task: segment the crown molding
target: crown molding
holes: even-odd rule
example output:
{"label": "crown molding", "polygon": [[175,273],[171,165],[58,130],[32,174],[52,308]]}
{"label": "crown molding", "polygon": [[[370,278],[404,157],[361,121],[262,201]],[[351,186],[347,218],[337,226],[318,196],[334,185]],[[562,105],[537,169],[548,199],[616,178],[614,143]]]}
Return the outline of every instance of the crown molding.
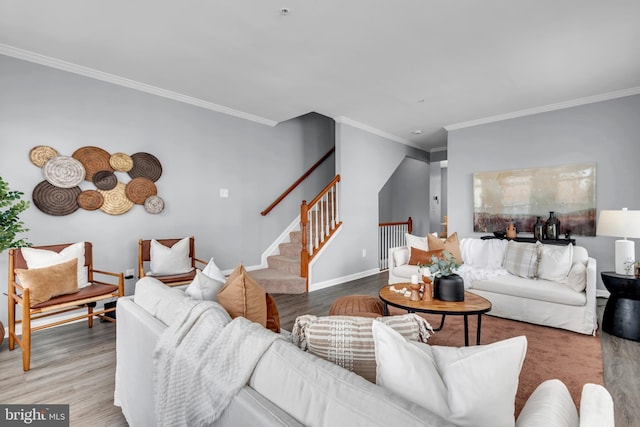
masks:
{"label": "crown molding", "polygon": [[347,117],[343,116],[333,117],[336,123],[342,123],[365,131],[372,134],[400,143],[419,149],[424,151],[424,149],[410,140],[391,134],[381,130],[351,119]]}
{"label": "crown molding", "polygon": [[276,121],[237,110],[179,93],[171,91],[115,75],[107,73],[87,67],[28,51],[0,43],[0,54],[16,58],[76,74],[121,86],[203,108],[209,110],[255,122],[272,127],[278,124]]}
{"label": "crown molding", "polygon": [[635,87],[627,89],[580,98],[574,100],[542,106],[484,118],[444,126],[445,130],[450,131],[506,120],[547,112],[574,107],[613,99],[640,94],[640,87]]}

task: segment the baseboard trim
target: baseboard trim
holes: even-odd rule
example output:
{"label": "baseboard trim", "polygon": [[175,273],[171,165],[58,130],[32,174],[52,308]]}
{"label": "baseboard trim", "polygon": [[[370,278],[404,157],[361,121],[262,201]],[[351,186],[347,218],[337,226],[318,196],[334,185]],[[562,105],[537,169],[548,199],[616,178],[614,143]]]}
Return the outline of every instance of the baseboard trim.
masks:
{"label": "baseboard trim", "polygon": [[365,271],[325,281],[312,284],[310,284],[309,289],[309,293],[317,290],[323,289],[341,284],[350,281],[374,275],[380,273],[379,268],[369,270]]}

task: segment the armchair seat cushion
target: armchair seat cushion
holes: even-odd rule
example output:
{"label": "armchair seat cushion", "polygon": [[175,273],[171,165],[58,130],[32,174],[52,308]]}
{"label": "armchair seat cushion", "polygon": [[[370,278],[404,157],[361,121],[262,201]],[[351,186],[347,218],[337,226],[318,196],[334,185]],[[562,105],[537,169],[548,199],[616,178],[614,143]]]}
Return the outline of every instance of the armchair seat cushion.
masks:
{"label": "armchair seat cushion", "polygon": [[156,278],[167,284],[176,283],[189,283],[193,281],[196,275],[196,269],[186,273],[175,274],[169,275],[155,275],[151,273],[148,273],[145,275]]}
{"label": "armchair seat cushion", "polygon": [[40,309],[48,307],[80,300],[97,297],[111,293],[117,293],[120,288],[116,285],[110,285],[93,283],[87,286],[80,288],[78,292],[71,294],[58,296],[46,301],[32,306],[31,309]]}

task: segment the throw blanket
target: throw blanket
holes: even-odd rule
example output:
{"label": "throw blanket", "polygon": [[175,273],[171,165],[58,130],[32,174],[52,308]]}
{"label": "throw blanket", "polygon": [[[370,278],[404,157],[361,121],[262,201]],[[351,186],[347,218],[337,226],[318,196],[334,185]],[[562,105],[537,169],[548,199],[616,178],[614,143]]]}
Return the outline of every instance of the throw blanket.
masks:
{"label": "throw blanket", "polygon": [[260,325],[241,317],[232,320],[222,306],[212,301],[202,301],[186,300],[187,307],[160,337],[154,353],[154,371],[156,414],[159,426],[202,426],[211,424],[219,417],[235,395],[247,382],[260,358],[278,336]]}

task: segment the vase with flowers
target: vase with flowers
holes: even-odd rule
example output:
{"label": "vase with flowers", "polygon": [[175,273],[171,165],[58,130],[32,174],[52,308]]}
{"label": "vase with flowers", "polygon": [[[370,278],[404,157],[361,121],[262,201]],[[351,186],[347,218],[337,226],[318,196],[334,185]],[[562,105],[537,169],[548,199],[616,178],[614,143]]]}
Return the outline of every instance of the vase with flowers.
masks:
{"label": "vase with flowers", "polygon": [[448,251],[444,250],[440,256],[433,256],[428,268],[433,281],[435,298],[444,301],[464,301],[464,282],[461,276],[455,273],[456,269],[461,265],[455,257]]}

